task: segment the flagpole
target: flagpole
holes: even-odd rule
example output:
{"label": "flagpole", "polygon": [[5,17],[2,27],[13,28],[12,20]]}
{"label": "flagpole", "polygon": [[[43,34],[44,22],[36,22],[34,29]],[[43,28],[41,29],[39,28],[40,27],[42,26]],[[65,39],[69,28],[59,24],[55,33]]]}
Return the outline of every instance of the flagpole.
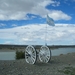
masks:
{"label": "flagpole", "polygon": [[46,23],[45,35],[45,45],[47,45],[47,25]]}
{"label": "flagpole", "polygon": [[51,26],[55,26],[54,21],[53,19],[48,16],[48,15],[47,13],[47,17],[46,21],[47,21],[45,33],[45,45],[47,45],[47,24]]}
{"label": "flagpole", "polygon": [[[46,24],[45,35],[45,46],[47,46],[47,23]],[[46,21],[47,22],[47,18]],[[47,15],[48,15],[48,14],[47,13]]]}

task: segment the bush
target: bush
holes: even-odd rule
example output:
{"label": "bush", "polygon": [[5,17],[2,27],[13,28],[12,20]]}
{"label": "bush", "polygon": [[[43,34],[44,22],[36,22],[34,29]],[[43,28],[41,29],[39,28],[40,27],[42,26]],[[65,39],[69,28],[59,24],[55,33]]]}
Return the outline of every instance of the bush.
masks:
{"label": "bush", "polygon": [[25,57],[25,52],[21,51],[16,51],[16,59],[24,59]]}

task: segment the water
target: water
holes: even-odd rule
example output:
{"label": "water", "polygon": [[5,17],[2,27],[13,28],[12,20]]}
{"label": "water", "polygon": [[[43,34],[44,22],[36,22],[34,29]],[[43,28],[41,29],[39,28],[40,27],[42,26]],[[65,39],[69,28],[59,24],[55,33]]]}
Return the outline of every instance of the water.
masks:
{"label": "water", "polygon": [[56,48],[58,49],[51,50],[52,54],[52,56],[56,56],[61,54],[65,54],[75,52],[75,48]]}
{"label": "water", "polygon": [[15,51],[13,52],[0,52],[0,60],[15,60],[16,52]]}
{"label": "water", "polygon": [[[51,50],[52,54],[52,56],[57,56],[61,54],[65,54],[75,52],[75,48],[59,48],[57,49]],[[16,51],[12,51],[14,52],[0,52],[0,60],[17,60],[15,59],[16,55]]]}

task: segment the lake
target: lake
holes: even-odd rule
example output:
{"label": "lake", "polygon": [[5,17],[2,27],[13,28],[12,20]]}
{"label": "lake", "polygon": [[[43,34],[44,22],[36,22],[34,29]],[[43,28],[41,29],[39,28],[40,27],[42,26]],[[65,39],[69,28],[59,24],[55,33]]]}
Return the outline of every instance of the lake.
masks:
{"label": "lake", "polygon": [[[61,54],[65,54],[75,52],[75,48],[71,48],[73,47],[69,48],[59,48],[52,50],[51,49],[52,55],[53,56],[57,56]],[[15,60],[16,52],[15,51],[9,52],[2,52],[1,50],[0,55],[0,60]]]}
{"label": "lake", "polygon": [[16,52],[15,51],[11,52],[2,52],[1,50],[0,55],[0,60],[15,60]]}
{"label": "lake", "polygon": [[65,54],[75,52],[75,48],[71,48],[73,47],[69,48],[59,48],[52,50],[51,49],[52,55],[52,56],[56,56],[61,54]]}

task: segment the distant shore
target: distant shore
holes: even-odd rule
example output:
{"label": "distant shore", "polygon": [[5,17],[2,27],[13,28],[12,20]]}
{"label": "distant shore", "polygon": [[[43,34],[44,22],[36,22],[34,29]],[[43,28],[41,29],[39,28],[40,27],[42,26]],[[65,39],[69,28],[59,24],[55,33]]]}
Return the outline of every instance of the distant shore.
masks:
{"label": "distant shore", "polygon": [[[0,51],[3,50],[7,50],[5,51],[10,50],[14,50],[17,51],[15,50],[21,51],[25,51],[25,50],[28,45],[20,45],[8,44],[0,44]],[[49,49],[50,48],[52,50],[60,48],[75,48],[75,45],[47,45]],[[31,45],[36,49],[40,49],[42,45]]]}
{"label": "distant shore", "polygon": [[35,65],[31,65],[26,63],[25,60],[26,59],[14,60],[0,60],[0,75],[66,75],[63,73],[58,72],[58,70],[61,70],[65,67],[72,66],[70,67],[75,67],[75,52],[71,53],[65,54],[63,56],[63,54],[59,56],[52,56],[52,58],[50,62],[48,63],[42,63],[37,61]]}

